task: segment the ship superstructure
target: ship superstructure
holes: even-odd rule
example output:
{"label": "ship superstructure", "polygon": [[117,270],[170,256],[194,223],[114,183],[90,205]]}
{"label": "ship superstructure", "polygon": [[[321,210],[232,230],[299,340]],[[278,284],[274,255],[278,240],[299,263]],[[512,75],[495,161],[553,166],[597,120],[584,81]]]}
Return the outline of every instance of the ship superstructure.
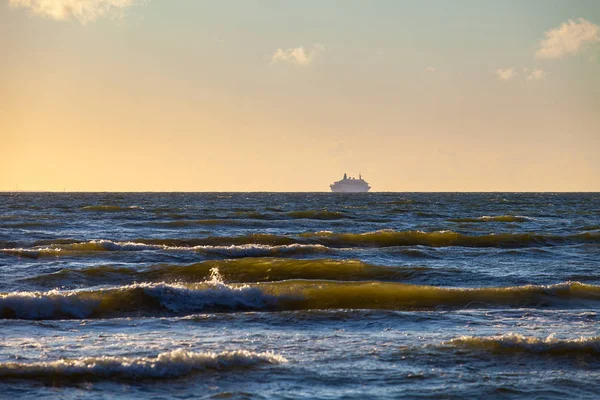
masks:
{"label": "ship superstructure", "polygon": [[344,192],[348,193],[357,192],[368,192],[371,188],[367,182],[363,180],[360,174],[358,180],[357,178],[347,177],[347,174],[345,172],[343,179],[335,182],[329,186],[333,192]]}

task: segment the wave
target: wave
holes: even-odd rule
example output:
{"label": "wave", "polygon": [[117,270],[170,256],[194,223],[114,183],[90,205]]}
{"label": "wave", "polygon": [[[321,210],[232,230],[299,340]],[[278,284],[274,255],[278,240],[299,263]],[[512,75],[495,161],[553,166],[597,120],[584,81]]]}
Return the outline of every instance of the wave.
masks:
{"label": "wave", "polygon": [[115,212],[126,211],[139,210],[142,208],[138,206],[128,206],[106,205],[94,205],[92,206],[85,206],[81,207],[81,210],[85,211],[108,212]]}
{"label": "wave", "polygon": [[503,215],[498,216],[483,216],[476,218],[452,218],[447,221],[454,222],[468,222],[472,223],[483,222],[505,222],[509,223],[520,222],[526,222],[531,221],[531,218],[523,216]]}
{"label": "wave", "polygon": [[80,243],[81,241],[75,239],[67,238],[54,238],[50,239],[46,239],[36,240],[33,244],[34,247],[50,246],[52,245],[69,244]]}
{"label": "wave", "polygon": [[165,227],[176,228],[194,226],[204,226],[227,225],[238,225],[243,224],[243,222],[229,219],[206,219],[202,220],[181,220],[162,222],[153,222],[152,225],[155,226],[161,226]]}
{"label": "wave", "polygon": [[452,340],[444,344],[454,347],[475,350],[487,351],[495,353],[504,353],[523,352],[539,354],[559,355],[578,354],[587,354],[600,355],[600,337],[584,337],[573,339],[561,339],[557,338],[553,335],[543,338],[529,337],[513,333],[503,335],[482,337],[472,336],[463,336]]}
{"label": "wave", "polygon": [[532,233],[506,233],[479,235],[466,235],[451,231],[437,231],[433,232],[380,230],[366,233],[336,233],[325,231],[304,233],[297,236],[283,236],[271,234],[256,234],[226,237],[210,237],[187,239],[159,239],[141,238],[126,242],[118,242],[107,240],[95,240],[84,242],[69,243],[64,239],[59,239],[58,243],[47,242],[46,247],[36,246],[25,248],[2,248],[0,252],[19,256],[35,258],[48,255],[56,256],[82,254],[101,251],[137,251],[152,250],[175,251],[194,251],[235,256],[254,256],[293,253],[310,253],[327,251],[332,248],[417,246],[436,247],[450,247],[454,246],[473,247],[516,248],[534,246],[551,246],[565,244],[600,243],[600,232],[587,232],[574,235],[563,236]]}
{"label": "wave", "polygon": [[192,352],[179,349],[173,351],[161,353],[156,357],[140,357],[136,358],[112,356],[88,357],[42,362],[6,362],[0,363],[0,378],[35,379],[89,379],[157,379],[176,378],[196,372],[207,370],[229,370],[239,368],[246,368],[269,364],[278,364],[288,362],[285,358],[271,352],[253,352],[244,350],[226,351],[218,353],[212,352]]}
{"label": "wave", "polygon": [[342,212],[323,210],[311,210],[293,211],[283,214],[283,211],[279,209],[267,209],[267,211],[271,211],[276,214],[268,213],[262,213],[255,211],[251,211],[247,210],[243,211],[239,211],[234,214],[234,219],[239,218],[246,219],[269,220],[298,219],[327,220],[336,220],[348,218],[350,217]]}
{"label": "wave", "polygon": [[218,246],[245,245],[245,244],[280,245],[298,244],[300,242],[292,237],[269,234],[258,234],[252,234],[236,236],[210,236],[202,238],[180,239],[162,239],[140,238],[132,240],[132,242],[155,245],[160,245],[180,247],[205,245]]}
{"label": "wave", "polygon": [[397,252],[399,253],[399,254],[407,257],[414,258],[437,258],[435,254],[433,254],[430,252],[425,251],[422,249],[407,248],[403,248]]}
{"label": "wave", "polygon": [[41,320],[50,319],[73,319],[114,317],[136,315],[176,315],[207,310],[216,311],[260,310],[274,309],[277,298],[262,292],[259,288],[246,285],[233,286],[224,284],[218,278],[213,280],[191,285],[159,283],[154,284],[148,283],[135,284],[105,289],[81,291],[65,291],[53,290],[46,292],[15,292],[0,294],[0,318]]}
{"label": "wave", "polygon": [[60,224],[56,222],[52,222],[30,221],[24,221],[22,222],[0,223],[0,228],[11,229],[17,229],[38,228],[47,228],[59,226]]}
{"label": "wave", "polygon": [[410,246],[448,247],[452,246],[473,247],[524,247],[536,245],[555,245],[567,243],[600,242],[600,233],[585,233],[567,236],[546,235],[533,233],[505,233],[471,236],[447,230],[434,232],[412,231],[379,230],[373,232],[359,233],[335,233],[327,231],[301,234],[302,238],[331,247],[377,247]]}
{"label": "wave", "polygon": [[279,245],[274,246],[258,244],[248,244],[244,245],[218,246],[193,246],[193,251],[210,255],[216,255],[239,258],[248,257],[259,257],[310,254],[326,253],[332,251],[328,247],[317,244],[313,245],[309,244],[301,244]]}
{"label": "wave", "polygon": [[156,214],[175,213],[177,213],[184,210],[185,209],[180,207],[162,206],[157,206],[150,208],[147,210]]}
{"label": "wave", "polygon": [[386,282],[344,282],[296,280],[249,284],[224,284],[217,270],[213,270],[212,280],[194,284],[145,283],[98,290],[77,291],[17,292],[0,294],[0,318],[13,319],[29,319],[100,318],[124,316],[157,315],[180,315],[198,312],[249,311],[279,311],[319,309],[372,309],[395,310],[422,310],[442,308],[472,308],[496,306],[511,307],[567,307],[589,305],[588,301],[600,301],[600,286],[571,282],[546,286],[529,285],[512,287],[459,289]]}
{"label": "wave", "polygon": [[[284,293],[288,295],[302,296],[302,301],[282,299],[277,306],[306,309],[366,309],[413,310],[434,309],[440,307],[460,308],[469,307],[477,308],[483,306],[536,307],[569,306],[574,302],[578,304],[585,300],[600,300],[600,287],[576,282],[545,286],[532,285],[494,288],[469,288],[465,289],[415,285],[401,283],[375,282],[286,282],[273,284],[279,288],[273,293]],[[265,293],[272,293],[267,289]]]}
{"label": "wave", "polygon": [[357,260],[316,259],[312,260],[269,258],[240,258],[242,259],[211,260],[189,265],[157,265],[139,269],[115,266],[97,266],[79,270],[75,269],[64,269],[54,273],[27,278],[23,281],[51,287],[66,286],[71,284],[93,286],[109,283],[140,282],[200,282],[211,278],[211,271],[217,268],[224,281],[231,283],[243,283],[280,281],[296,279],[313,280],[362,281],[368,280],[387,281],[400,281],[428,275],[456,272],[456,270],[440,269],[421,267],[391,267],[371,265]]}
{"label": "wave", "polygon": [[386,202],[386,204],[395,205],[415,204],[426,204],[423,202],[421,202],[410,199],[401,199],[399,200],[393,200],[395,201]]}
{"label": "wave", "polygon": [[261,213],[256,211],[238,211],[233,214],[233,219],[244,219],[267,220],[278,220],[282,219],[281,216]]}
{"label": "wave", "polygon": [[285,211],[281,208],[277,207],[265,207],[266,212],[267,211],[280,213]]}
{"label": "wave", "polygon": [[288,212],[286,215],[293,219],[303,219],[326,220],[335,220],[349,218],[349,216],[344,213],[335,211],[321,210],[305,210],[303,211],[298,211]]}
{"label": "wave", "polygon": [[209,245],[179,246],[171,246],[164,244],[150,244],[135,242],[117,242],[106,240],[92,240],[94,241],[65,244],[56,244],[45,247],[21,248],[10,248],[0,250],[5,253],[28,258],[71,256],[80,256],[103,252],[159,251],[190,251],[203,254],[233,257],[256,257],[290,255],[322,253],[330,251],[327,247],[317,244],[301,244],[279,245],[253,244],[215,246]]}
{"label": "wave", "polygon": [[584,231],[589,231],[600,230],[600,225],[587,225],[589,226],[584,226],[578,229]]}

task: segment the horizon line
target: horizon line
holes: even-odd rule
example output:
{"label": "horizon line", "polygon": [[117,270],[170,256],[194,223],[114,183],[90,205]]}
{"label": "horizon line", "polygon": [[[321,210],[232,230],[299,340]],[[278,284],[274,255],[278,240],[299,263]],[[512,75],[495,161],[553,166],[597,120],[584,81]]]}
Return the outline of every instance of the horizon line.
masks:
{"label": "horizon line", "polygon": [[[127,191],[101,190],[78,191],[40,190],[0,190],[0,193],[89,193],[321,193],[338,194],[330,191],[263,191],[259,190],[243,191],[221,190],[193,191],[177,190],[173,191],[151,190]],[[477,191],[460,190],[454,191],[414,191],[406,190],[404,191],[372,191],[360,193],[339,193],[348,195],[363,194],[370,194],[374,193],[378,194],[393,193],[596,193],[600,194],[600,190],[591,190],[587,191],[575,190],[566,190],[522,191],[499,190],[487,191],[483,190]]]}

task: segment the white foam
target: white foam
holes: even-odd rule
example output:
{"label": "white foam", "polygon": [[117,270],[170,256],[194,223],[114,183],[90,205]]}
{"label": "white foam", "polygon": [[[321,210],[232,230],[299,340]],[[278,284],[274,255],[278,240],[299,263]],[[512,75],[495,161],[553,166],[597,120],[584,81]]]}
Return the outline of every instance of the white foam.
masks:
{"label": "white foam", "polygon": [[505,215],[493,216],[485,215],[477,218],[476,219],[486,222],[494,222],[498,221],[502,222],[503,219],[513,219],[517,220],[532,221],[536,219],[534,218],[521,215]]}
{"label": "white foam", "polygon": [[9,317],[11,313],[18,318],[29,319],[44,319],[57,318],[63,316],[82,318],[89,316],[100,303],[99,299],[88,298],[80,297],[76,291],[66,291],[53,290],[46,292],[15,292],[0,294],[0,317],[4,318]]}
{"label": "white foam", "polygon": [[235,310],[240,309],[266,309],[274,307],[277,302],[277,298],[264,293],[259,288],[246,285],[236,286],[227,285],[219,281],[215,280],[198,285],[198,289],[191,289],[183,285],[159,283],[160,284],[140,284],[131,286],[143,287],[146,293],[158,301],[163,308],[175,313],[199,311],[206,309],[223,308]]}
{"label": "white foam", "polygon": [[161,353],[156,357],[143,357],[137,358],[108,356],[96,357],[86,357],[75,359],[65,359],[53,361],[28,363],[16,362],[10,362],[0,363],[0,377],[37,378],[46,376],[79,377],[91,376],[98,378],[124,378],[128,379],[175,378],[197,371],[212,369],[224,370],[242,367],[249,367],[267,364],[278,364],[288,362],[285,358],[270,352],[253,352],[245,350],[226,351],[218,353],[212,352],[197,353],[180,349],[172,351]]}
{"label": "white foam", "polygon": [[257,244],[248,244],[244,245],[218,246],[195,246],[194,251],[237,257],[255,257],[276,255],[285,254],[293,254],[307,252],[307,253],[316,252],[326,252],[329,248],[325,246],[321,245],[291,244],[289,245],[276,245],[276,246]]}
{"label": "white foam", "polygon": [[326,252],[328,247],[316,244],[265,245],[263,244],[252,244],[221,246],[204,245],[190,246],[171,246],[160,244],[149,244],[134,242],[118,242],[107,240],[93,240],[86,242],[62,245],[56,245],[48,247],[18,248],[10,248],[0,249],[1,251],[6,253],[30,257],[48,256],[71,255],[82,253],[109,251],[145,251],[149,250],[176,251],[190,251],[238,257],[251,256],[267,256],[281,254],[288,254],[318,252]]}
{"label": "white foam", "polygon": [[449,341],[448,344],[458,347],[473,348],[485,348],[501,350],[510,350],[525,351],[535,353],[554,353],[583,352],[600,353],[600,337],[585,337],[565,339],[561,339],[552,334],[544,338],[530,337],[514,333],[509,333],[496,336],[485,336],[481,337],[473,336],[462,336]]}
{"label": "white foam", "polygon": [[[196,312],[208,309],[251,309],[255,310],[274,308],[278,297],[265,294],[260,288],[246,285],[231,286],[223,283],[214,277],[211,281],[188,285],[163,283],[140,283],[92,291],[63,291],[55,290],[44,292],[15,292],[0,294],[0,317],[8,318],[12,317],[28,319],[85,318],[117,313],[126,314],[140,310],[145,311],[149,309],[159,313],[165,311],[172,313]],[[151,299],[149,301],[139,297],[140,291]]]}

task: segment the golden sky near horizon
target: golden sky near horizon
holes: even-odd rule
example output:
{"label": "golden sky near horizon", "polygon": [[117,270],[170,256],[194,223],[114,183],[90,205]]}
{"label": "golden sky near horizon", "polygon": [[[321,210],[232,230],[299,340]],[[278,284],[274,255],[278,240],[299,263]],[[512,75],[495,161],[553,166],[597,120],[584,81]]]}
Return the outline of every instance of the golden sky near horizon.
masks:
{"label": "golden sky near horizon", "polygon": [[342,9],[337,2],[225,1],[221,2],[146,0],[0,0],[0,190],[115,191],[325,191],[345,173],[356,177],[360,172],[376,191],[600,191],[600,4],[593,0],[574,3],[542,0],[525,2],[435,1],[347,1]]}

